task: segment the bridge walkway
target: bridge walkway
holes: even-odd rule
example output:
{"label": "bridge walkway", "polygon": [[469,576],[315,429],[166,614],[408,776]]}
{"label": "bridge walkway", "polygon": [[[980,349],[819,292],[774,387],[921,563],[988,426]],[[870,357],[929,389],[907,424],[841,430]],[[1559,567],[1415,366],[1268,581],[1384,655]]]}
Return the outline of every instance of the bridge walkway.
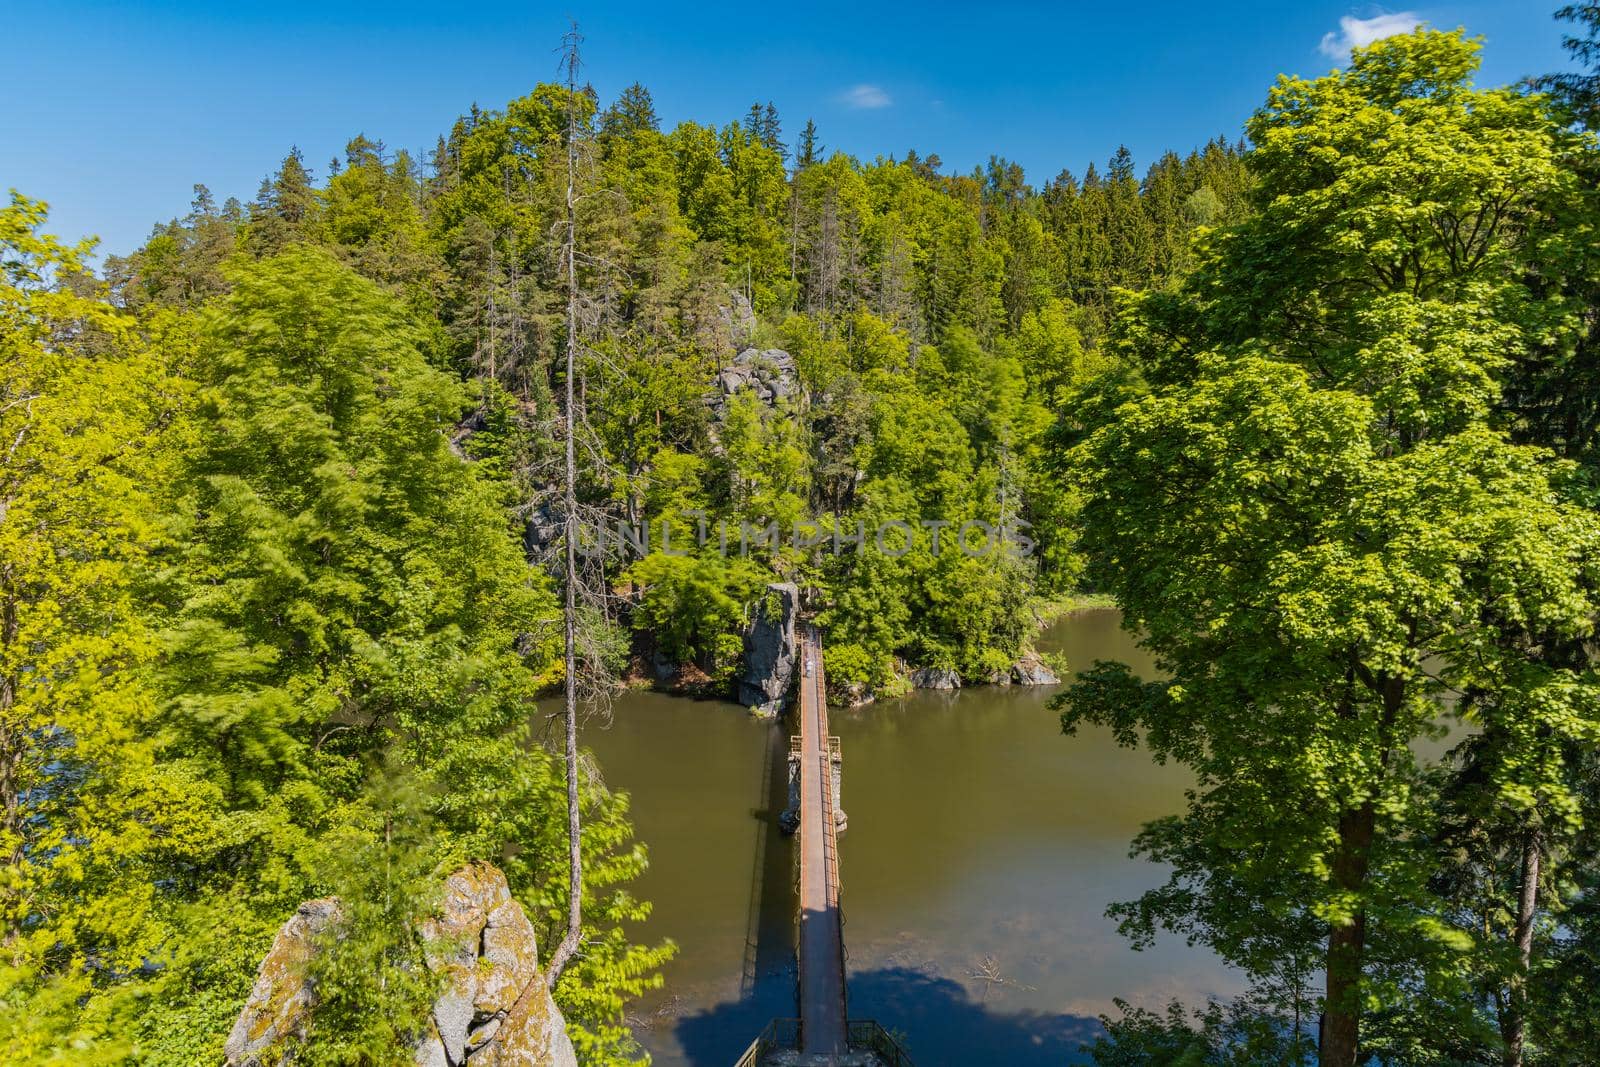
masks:
{"label": "bridge walkway", "polygon": [[839,1056],[849,1051],[843,942],[834,787],[834,763],[828,730],[820,640],[814,627],[807,623],[802,630],[802,672],[799,707],[800,733],[799,759],[801,814],[799,832],[800,873],[799,914],[799,992],[802,1052],[812,1055]]}

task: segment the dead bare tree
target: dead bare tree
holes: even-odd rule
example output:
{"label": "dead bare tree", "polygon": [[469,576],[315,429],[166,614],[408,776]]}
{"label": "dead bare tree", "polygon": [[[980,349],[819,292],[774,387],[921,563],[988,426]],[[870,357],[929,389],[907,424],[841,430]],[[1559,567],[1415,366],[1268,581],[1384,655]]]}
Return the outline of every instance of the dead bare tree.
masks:
{"label": "dead bare tree", "polygon": [[[586,104],[591,91],[579,84],[581,36],[575,22],[561,40],[560,67],[567,92],[563,157],[565,197],[548,231],[552,290],[562,293],[561,328],[565,352],[545,368],[563,376],[548,403],[535,405],[533,392],[544,379],[530,367],[521,394],[525,413],[537,420],[540,435],[556,447],[531,453],[519,475],[530,491],[523,513],[539,531],[529,552],[560,580],[564,677],[562,712],[550,715],[550,726],[559,720],[567,807],[567,915],[544,971],[546,985],[553,989],[564,971],[582,951],[584,872],[582,839],[583,803],[604,787],[597,768],[577,750],[579,723],[606,715],[614,686],[610,665],[614,658],[616,601],[607,579],[604,546],[584,544],[584,533],[605,528],[606,508],[583,502],[583,486],[590,480],[601,482],[616,476],[588,416],[586,367],[606,364],[605,355],[587,341],[607,324],[607,281],[618,268],[585,250],[585,230],[595,205],[607,204],[604,188],[596,188]],[[525,320],[515,308],[510,341],[518,366],[529,361],[521,357]],[[512,245],[512,284],[520,299],[520,255]],[[520,995],[513,1012],[527,1010],[536,982]]]}
{"label": "dead bare tree", "polygon": [[569,901],[566,932],[550,958],[547,968],[547,981],[552,989],[581,942],[583,880],[578,745],[578,539],[580,531],[577,505],[576,418],[575,389],[577,365],[579,294],[578,290],[576,216],[578,123],[576,101],[581,39],[575,20],[563,40],[563,65],[566,75],[567,107],[565,225],[562,254],[566,285],[565,401],[563,415],[564,472],[563,479],[564,601],[564,695],[565,767],[568,826]]}

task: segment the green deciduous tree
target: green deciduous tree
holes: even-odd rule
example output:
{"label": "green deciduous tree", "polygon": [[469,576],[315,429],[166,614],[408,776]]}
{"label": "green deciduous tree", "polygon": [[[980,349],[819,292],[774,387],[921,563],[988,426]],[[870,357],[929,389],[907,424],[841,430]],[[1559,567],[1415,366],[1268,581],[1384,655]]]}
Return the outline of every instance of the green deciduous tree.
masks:
{"label": "green deciduous tree", "polygon": [[[1596,720],[1583,669],[1546,661],[1510,631],[1578,637],[1591,627],[1595,518],[1561,499],[1563,473],[1541,449],[1516,447],[1492,426],[1504,374],[1544,311],[1515,269],[1523,222],[1561,181],[1555,134],[1537,99],[1470,86],[1477,48],[1460,35],[1421,31],[1358,50],[1349,70],[1311,82],[1282,78],[1250,126],[1257,215],[1203,245],[1197,272],[1178,295],[1145,298],[1123,333],[1151,391],[1090,416],[1100,425],[1077,455],[1085,478],[1085,544],[1169,678],[1146,686],[1106,667],[1068,694],[1065,725],[1101,720],[1199,773],[1188,813],[1150,828],[1141,847],[1174,866],[1173,880],[1126,911],[1134,930],[1185,929],[1263,980],[1279,969],[1308,922],[1324,937],[1321,1062],[1346,1067],[1383,1044],[1361,1030],[1366,1011],[1416,995],[1471,1005],[1460,980],[1474,951],[1497,956],[1493,931],[1476,937],[1443,919],[1450,907],[1427,882],[1435,805],[1410,744],[1432,735],[1448,694],[1472,694],[1458,710],[1516,754],[1484,768],[1495,804],[1522,819],[1572,818],[1578,805],[1553,753],[1593,735]],[[1513,952],[1495,980],[1514,1001],[1527,967]],[[1226,909],[1217,890],[1231,885],[1264,907]],[[1498,1020],[1512,1044],[1516,1011]]]}
{"label": "green deciduous tree", "polygon": [[172,471],[161,428],[181,406],[183,390],[169,378],[159,352],[106,302],[84,265],[90,245],[68,246],[41,232],[46,206],[16,194],[0,212],[0,863],[0,1055],[17,1062],[110,1062],[127,1051],[127,997],[93,997],[109,978],[134,972],[161,946],[165,925],[148,872],[166,855],[182,855],[197,843],[184,776],[155,764],[156,700],[149,671],[156,652],[155,634],[141,608],[141,559],[157,535],[154,512],[160,483]]}
{"label": "green deciduous tree", "polygon": [[[5,431],[0,736],[6,858],[2,1041],[9,1060],[120,1061],[185,1064],[215,1059],[274,931],[304,898],[339,893],[350,923],[317,966],[322,1003],[303,1052],[308,1062],[374,1062],[416,1038],[415,1007],[430,995],[413,931],[442,873],[472,857],[500,861],[548,949],[558,940],[566,910],[564,786],[559,762],[529,734],[539,690],[557,675],[557,615],[548,578],[527,563],[505,507],[507,486],[455,452],[450,433],[470,403],[467,389],[423,358],[421,336],[395,296],[308,246],[231,268],[228,294],[196,324],[161,310],[138,323],[101,300],[81,268],[81,253],[36,234],[43,208],[20,198],[0,218],[7,263],[4,289]],[[556,988],[588,1063],[629,1060],[637,1051],[621,1022],[623,1000],[653,985],[668,949],[631,945],[622,929],[649,911],[624,888],[646,864],[628,824],[626,798],[584,783],[585,950]]]}

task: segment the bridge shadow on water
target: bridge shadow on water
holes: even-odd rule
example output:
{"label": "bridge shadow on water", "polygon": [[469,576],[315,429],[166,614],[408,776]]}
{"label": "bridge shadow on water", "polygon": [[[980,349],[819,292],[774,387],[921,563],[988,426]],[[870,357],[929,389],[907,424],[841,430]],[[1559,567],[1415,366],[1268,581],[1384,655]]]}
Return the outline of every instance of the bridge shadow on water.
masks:
{"label": "bridge shadow on water", "polygon": [[[874,1019],[897,1036],[917,1067],[971,1067],[980,1063],[1012,1067],[1060,1067],[1091,1062],[1079,1049],[1102,1032],[1098,1019],[1062,1014],[999,1011],[973,999],[964,987],[950,979],[907,968],[888,968],[852,973],[849,982],[850,1015]],[[756,995],[677,1020],[676,1035],[692,1067],[728,1067],[768,1021],[793,999],[787,990],[769,990],[767,996]]]}
{"label": "bridge shadow on water", "polygon": [[750,811],[754,824],[755,844],[741,986],[741,1001],[756,1000],[764,1004],[772,1002],[773,990],[788,988],[791,1007],[779,1012],[793,1014],[795,963],[795,918],[797,902],[798,856],[780,827],[780,817],[789,802],[788,774],[789,730],[784,719],[769,726],[765,764],[757,806]]}
{"label": "bridge shadow on water", "polygon": [[[757,839],[747,923],[746,954],[739,998],[673,1020],[673,1034],[691,1067],[729,1067],[772,1019],[798,1017],[795,933],[797,854],[789,838],[778,832],[777,817],[788,803],[787,767],[789,723],[772,725],[758,802],[751,812]],[[874,1020],[898,1037],[917,1067],[971,1067],[982,1063],[1013,1067],[1059,1067],[1090,1062],[1079,1047],[1103,1032],[1096,1018],[1039,1012],[1006,1012],[973,999],[966,988],[953,980],[912,968],[890,967],[851,972],[848,982],[849,1015]]]}
{"label": "bridge shadow on water", "polygon": [[792,723],[787,717],[772,724],[767,737],[766,761],[758,793],[750,812],[755,840],[746,923],[746,939],[739,998],[693,1015],[680,1017],[673,1024],[674,1033],[692,1067],[729,1067],[772,1019],[798,1017],[796,935],[798,856],[789,837],[779,828],[779,816],[788,806],[788,752]]}
{"label": "bridge shadow on water", "polygon": [[1054,1067],[1092,1062],[1080,1052],[1080,1046],[1104,1032],[1097,1018],[1029,1011],[1006,1012],[972,999],[966,988],[951,979],[908,968],[887,968],[854,973],[849,977],[849,1003],[851,1016],[874,1019],[897,1036],[917,1067],[954,1067],[978,1064],[1003,1064],[1009,1067]]}

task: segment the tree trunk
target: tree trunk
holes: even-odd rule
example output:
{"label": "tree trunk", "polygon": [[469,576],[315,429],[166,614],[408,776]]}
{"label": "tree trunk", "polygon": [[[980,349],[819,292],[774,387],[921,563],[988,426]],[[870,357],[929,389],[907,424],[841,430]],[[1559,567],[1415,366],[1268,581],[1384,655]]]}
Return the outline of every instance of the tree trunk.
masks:
{"label": "tree trunk", "polygon": [[[15,868],[25,857],[26,819],[23,810],[23,765],[27,749],[26,733],[20,723],[13,722],[13,708],[19,696],[21,679],[7,670],[17,657],[12,653],[20,634],[19,611],[11,580],[11,568],[9,563],[0,574],[4,581],[0,585],[0,653],[5,654],[0,666],[0,830],[13,840],[12,850],[3,858],[6,864]],[[7,941],[20,932],[20,925],[14,919],[7,927]]]}
{"label": "tree trunk", "polygon": [[1522,1067],[1524,1053],[1526,1020],[1527,978],[1530,967],[1541,863],[1541,838],[1538,829],[1530,829],[1525,836],[1521,864],[1521,882],[1514,936],[1517,959],[1517,969],[1510,983],[1502,1034],[1505,1044],[1502,1063],[1507,1067]]}
{"label": "tree trunk", "polygon": [[582,912],[582,869],[577,726],[577,541],[579,532],[576,501],[575,390],[578,303],[575,218],[576,204],[577,126],[575,104],[579,38],[575,22],[567,38],[568,106],[566,215],[564,250],[567,286],[565,382],[564,559],[565,771],[568,814],[569,917],[565,935],[552,954],[546,972],[547,983],[552,989],[580,943]]}
{"label": "tree trunk", "polygon": [[[1326,970],[1326,991],[1319,1060],[1320,1067],[1355,1067],[1359,1050],[1360,998],[1366,919],[1364,908],[1359,906],[1347,922],[1334,925],[1329,934]],[[1340,891],[1358,893],[1364,888],[1375,829],[1375,809],[1370,801],[1358,808],[1341,813],[1338,826],[1339,841],[1333,864],[1333,882]]]}

